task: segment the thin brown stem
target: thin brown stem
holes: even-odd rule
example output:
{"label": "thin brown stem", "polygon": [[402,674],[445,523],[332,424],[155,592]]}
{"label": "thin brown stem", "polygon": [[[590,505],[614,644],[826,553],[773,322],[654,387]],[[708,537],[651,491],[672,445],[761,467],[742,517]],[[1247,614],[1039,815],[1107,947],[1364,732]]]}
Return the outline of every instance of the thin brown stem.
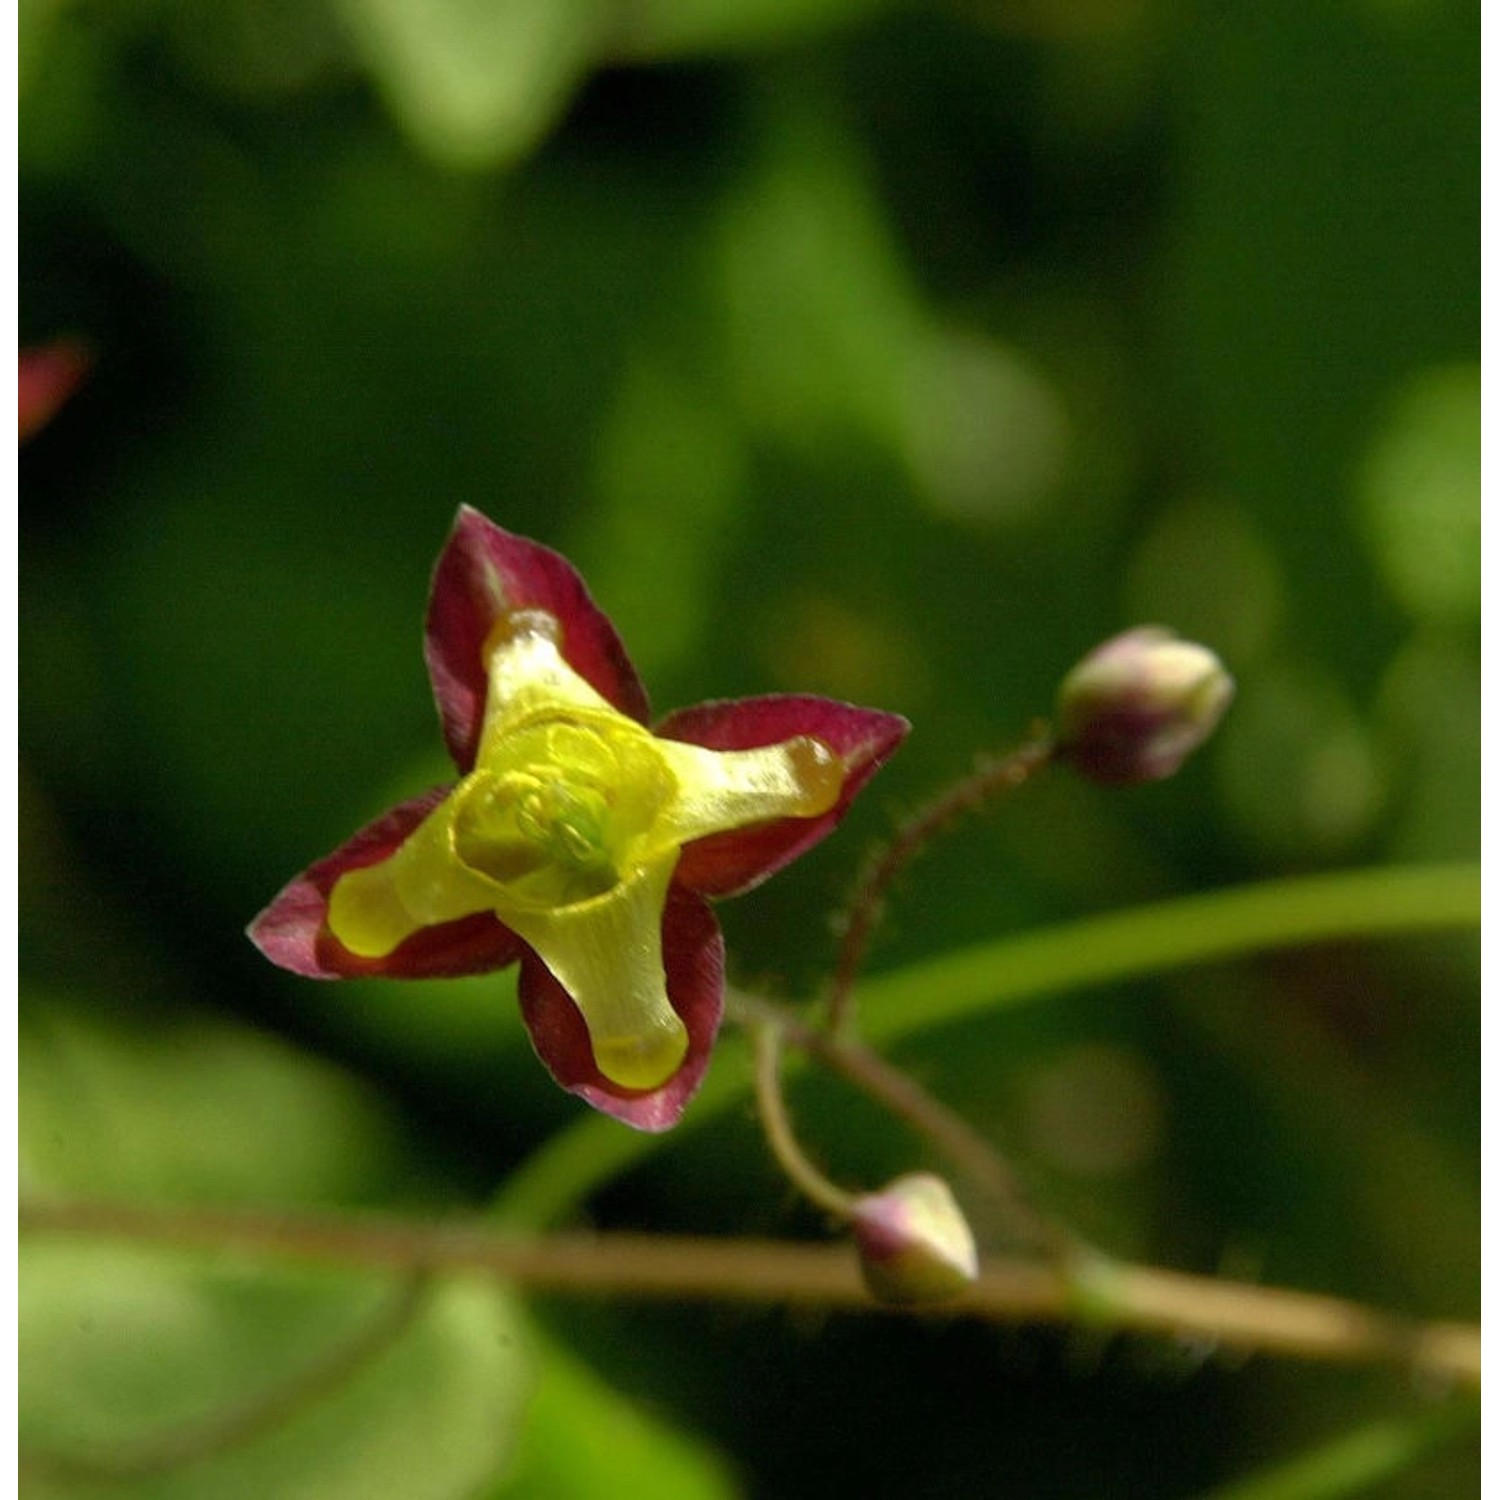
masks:
{"label": "thin brown stem", "polygon": [[805,1155],[797,1141],[786,1106],[780,1080],[781,1026],[773,1020],[761,1020],[752,1027],[755,1062],[755,1091],[762,1127],[774,1155],[789,1179],[813,1202],[840,1221],[848,1220],[854,1205],[853,1198],[826,1178]]}
{"label": "thin brown stem", "polygon": [[839,1074],[928,1140],[1006,1212],[1016,1242],[1044,1250],[1062,1260],[1085,1247],[1071,1231],[1046,1216],[1032,1204],[1019,1175],[989,1141],[943,1101],[927,1091],[915,1079],[861,1043],[811,1027],[786,1008],[745,992],[731,991],[726,995],[726,1014],[755,1030],[773,1024],[782,1038],[820,1064]]}
{"label": "thin brown stem", "polygon": [[[207,1245],[315,1262],[416,1271],[482,1270],[535,1290],[678,1301],[735,1301],[878,1311],[847,1248],[747,1240],[610,1234],[522,1237],[472,1224],[316,1214],[143,1207],[102,1201],[22,1205],[22,1232],[84,1234],[185,1246]],[[1451,1322],[1416,1323],[1338,1298],[1115,1263],[1100,1268],[1081,1297],[1076,1277],[1043,1263],[991,1257],[972,1288],[942,1308],[943,1317],[967,1316],[1000,1323],[1073,1323],[1203,1341],[1214,1347],[1341,1363],[1395,1363],[1460,1386],[1479,1385],[1480,1333],[1476,1326]]]}
{"label": "thin brown stem", "polygon": [[871,939],[883,915],[886,896],[898,875],[917,854],[959,816],[975,811],[994,798],[1020,787],[1050,760],[1054,749],[1047,726],[1038,724],[1027,741],[1000,759],[982,761],[974,772],[948,787],[901,824],[892,839],[866,864],[850,902],[827,999],[827,1026],[834,1035],[848,1034],[854,1023],[854,987]]}

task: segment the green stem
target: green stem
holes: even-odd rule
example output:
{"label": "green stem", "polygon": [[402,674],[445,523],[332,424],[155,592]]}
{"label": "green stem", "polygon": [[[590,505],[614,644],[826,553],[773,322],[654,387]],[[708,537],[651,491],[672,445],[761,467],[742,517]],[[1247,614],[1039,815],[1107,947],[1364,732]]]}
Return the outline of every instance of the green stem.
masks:
{"label": "green stem", "polygon": [[839,1221],[849,1220],[854,1208],[854,1198],[835,1185],[811,1163],[796,1140],[781,1088],[781,1031],[774,1021],[760,1021],[753,1026],[752,1035],[755,1060],[755,1089],[758,1109],[766,1139],[783,1171],[806,1197]]}
{"label": "green stem", "polygon": [[1398,1475],[1430,1451],[1479,1427],[1477,1404],[1461,1399],[1413,1416],[1383,1420],[1347,1432],[1309,1452],[1213,1492],[1206,1500],[1332,1500],[1362,1495]]}
{"label": "green stem", "polygon": [[[1175,968],[1321,941],[1368,939],[1475,927],[1479,919],[1479,868],[1473,863],[1381,868],[1296,877],[1181,898],[1110,914],[1080,919],[929,959],[865,982],[861,989],[865,1031],[870,1040],[887,1044],[993,1010],[1090,984],[1116,983]],[[500,1221],[518,1227],[540,1227],[562,1220],[599,1187],[648,1157],[669,1137],[635,1134],[602,1117],[587,1117],[549,1141],[507,1181],[495,1202]],[[752,1085],[743,1057],[722,1044],[707,1083],[674,1133],[697,1129],[741,1102]]]}
{"label": "green stem", "polygon": [[1091,917],[945,954],[865,982],[861,996],[871,1040],[890,1042],[1007,1006],[1090,985],[1114,984],[1162,971],[1311,943],[1404,935],[1477,926],[1480,915],[1479,866],[1455,864],[1383,868],[1290,878],[1180,898]]}

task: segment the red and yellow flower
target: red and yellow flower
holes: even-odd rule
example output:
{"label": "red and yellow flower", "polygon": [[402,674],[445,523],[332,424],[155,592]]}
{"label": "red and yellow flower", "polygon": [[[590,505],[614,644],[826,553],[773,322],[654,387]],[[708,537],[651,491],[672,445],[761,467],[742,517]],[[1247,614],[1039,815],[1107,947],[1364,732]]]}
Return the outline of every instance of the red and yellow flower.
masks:
{"label": "red and yellow flower", "polygon": [[520,1005],[535,1048],[560,1085],[633,1126],[657,1131],[674,1125],[703,1075],[723,1010],[723,943],[708,901],[753,887],[827,835],[909,728],[899,716],[811,696],[785,695],[701,704],[648,727],[647,697],[618,637],[566,559],[464,508],[436,567],[427,619],[426,657],[447,744],[462,779],[395,807],[293,880],[249,928],[252,939],[271,961],[308,977],[434,977],[482,973],[520,961]]}

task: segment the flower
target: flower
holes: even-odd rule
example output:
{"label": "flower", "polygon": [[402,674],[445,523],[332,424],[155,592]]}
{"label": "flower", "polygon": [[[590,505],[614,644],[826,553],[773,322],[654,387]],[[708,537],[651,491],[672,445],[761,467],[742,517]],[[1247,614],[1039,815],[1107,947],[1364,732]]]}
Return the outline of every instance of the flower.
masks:
{"label": "flower", "polygon": [[899,716],[805,695],[712,702],[674,713],[649,730],[646,695],[617,635],[565,558],[462,507],[434,574],[426,626],[426,657],[445,738],[462,779],[397,806],[294,879],[250,926],[250,939],[277,965],[314,978],[459,976],[520,964],[519,999],[534,1048],[561,1086],[630,1125],[655,1132],[675,1124],[703,1076],[723,1008],[723,943],[708,899],[747,891],[827,835],[910,728]]}
{"label": "flower", "polygon": [[947,1183],[931,1173],[916,1172],[897,1179],[880,1191],[857,1199],[852,1212],[852,1226],[863,1276],[872,1295],[884,1303],[903,1304],[938,1302],[957,1296],[976,1280],[978,1273],[977,1250],[973,1234]]}
{"label": "flower", "polygon": [[1236,684],[1216,654],[1203,645],[1181,639],[1161,626],[1141,626],[1113,637],[1085,656],[1064,679],[1058,694],[1058,754],[1089,779],[1108,785],[1133,785],[1170,777],[1212,734],[1232,701]]}

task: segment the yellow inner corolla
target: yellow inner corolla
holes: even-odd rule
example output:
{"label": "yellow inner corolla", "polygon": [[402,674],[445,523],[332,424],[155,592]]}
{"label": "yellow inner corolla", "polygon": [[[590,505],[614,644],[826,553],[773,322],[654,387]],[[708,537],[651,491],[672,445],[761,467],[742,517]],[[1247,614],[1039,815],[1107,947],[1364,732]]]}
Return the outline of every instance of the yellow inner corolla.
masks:
{"label": "yellow inner corolla", "polygon": [[667,1000],[661,942],[663,908],[682,845],[692,840],[771,819],[818,816],[836,804],[847,771],[843,761],[824,743],[806,735],[755,750],[720,752],[656,737],[610,705],[566,663],[559,648],[560,624],[545,611],[529,610],[506,614],[488,640],[489,683],[476,767],[386,861],[341,875],[329,898],[330,931],[354,954],[378,959],[422,928],[489,910],[531,946],[579,1007],[600,1073],[623,1088],[659,1088],[680,1066],[688,1046],[687,1031]]}

